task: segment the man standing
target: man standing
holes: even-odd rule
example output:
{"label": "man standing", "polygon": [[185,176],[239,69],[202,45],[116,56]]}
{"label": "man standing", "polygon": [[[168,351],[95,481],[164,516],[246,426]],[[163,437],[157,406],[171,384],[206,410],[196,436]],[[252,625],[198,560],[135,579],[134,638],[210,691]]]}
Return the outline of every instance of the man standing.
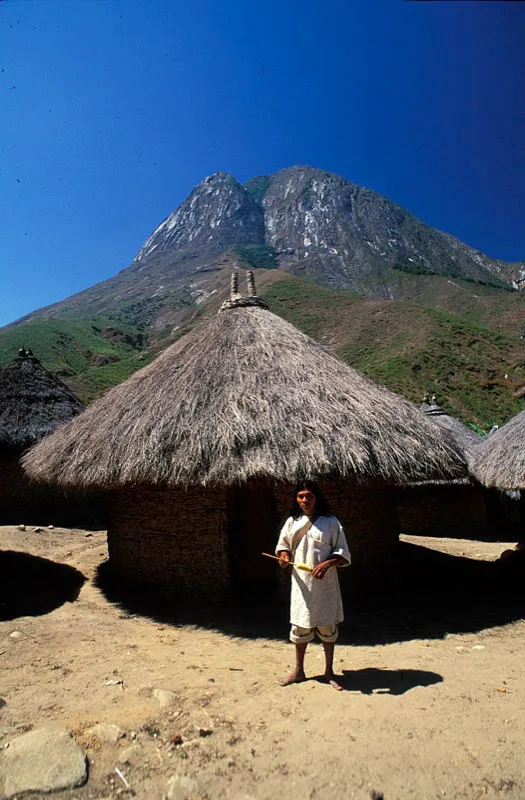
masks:
{"label": "man standing", "polygon": [[290,639],[295,645],[296,665],[292,673],[279,682],[284,686],[305,681],[304,661],[307,645],[317,635],[323,644],[325,656],[325,679],[334,689],[342,690],[341,685],[337,682],[333,669],[334,648],[338,635],[337,625],[343,620],[343,608],[336,567],[342,567],[350,564],[350,554],[343,529],[338,519],[330,514],[326,500],[319,486],[311,481],[304,481],[296,487],[291,517],[287,519],[281,531],[275,552],[282,567],[288,566],[291,561],[306,566],[307,570],[292,566],[291,606],[290,617],[291,626]]}

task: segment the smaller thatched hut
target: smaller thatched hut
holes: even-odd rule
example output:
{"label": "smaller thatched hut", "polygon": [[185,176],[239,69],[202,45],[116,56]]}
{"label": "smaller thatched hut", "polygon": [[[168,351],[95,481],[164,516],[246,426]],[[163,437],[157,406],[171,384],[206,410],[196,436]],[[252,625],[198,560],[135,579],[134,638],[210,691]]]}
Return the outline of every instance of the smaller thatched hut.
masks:
{"label": "smaller thatched hut", "polygon": [[217,598],[242,585],[267,592],[275,569],[259,553],[273,550],[279,525],[287,514],[292,485],[301,477],[319,478],[351,541],[354,565],[364,566],[389,557],[398,539],[398,521],[391,488],[397,481],[455,477],[466,473],[465,462],[454,442],[410,403],[357,373],[287,322],[271,313],[257,296],[250,277],[247,295],[241,297],[234,279],[231,296],[218,315],[165,350],[157,359],[91,405],[84,413],[34,448],[24,459],[31,476],[66,486],[107,488],[111,493],[108,539],[111,562],[123,576],[168,586],[182,593]]}
{"label": "smaller thatched hut", "polygon": [[525,542],[525,409],[499,429],[490,433],[470,457],[468,461],[470,471],[475,478],[486,487],[491,496],[497,495],[498,499],[497,508],[504,511],[499,517],[505,520],[512,519],[516,532],[515,536],[521,543]]}
{"label": "smaller thatched hut", "polygon": [[17,450],[22,450],[34,444],[55,431],[63,424],[81,412],[84,406],[65,384],[46,370],[29,349],[22,347],[16,358],[7,366],[0,371],[0,436],[5,445]]}
{"label": "smaller thatched hut", "polygon": [[[411,483],[398,492],[398,507],[400,530],[404,533],[415,535],[442,536],[457,538],[485,538],[488,534],[488,519],[485,492],[479,484],[467,477],[445,481],[436,480]],[[429,403],[427,395],[420,407],[420,411],[451,436],[467,460],[474,452],[483,440],[471,428],[445,413],[436,400],[436,396],[432,395]]]}
{"label": "smaller thatched hut", "polygon": [[93,508],[88,509],[80,499],[69,496],[62,490],[52,489],[29,481],[21,466],[20,459],[29,447],[52,433],[83,410],[83,405],[63,382],[47,371],[29,349],[22,348],[15,359],[0,371],[0,524],[14,524],[22,522],[45,524],[63,524],[92,520]]}
{"label": "smaller thatched hut", "polygon": [[469,457],[469,470],[484,486],[501,490],[525,490],[525,410],[485,438],[482,443]]}
{"label": "smaller thatched hut", "polygon": [[468,460],[470,472],[485,488],[486,495],[491,501],[489,512],[495,528],[502,528],[505,535],[500,538],[517,539],[521,542],[525,542],[525,410],[510,420],[501,428],[496,429],[487,436]]}
{"label": "smaller thatched hut", "polygon": [[429,403],[425,398],[419,409],[433,420],[444,430],[448,431],[456,443],[460,446],[462,451],[466,456],[470,456],[482,441],[481,437],[471,428],[453,417],[445,413],[442,408],[438,405],[436,395],[432,394]]}

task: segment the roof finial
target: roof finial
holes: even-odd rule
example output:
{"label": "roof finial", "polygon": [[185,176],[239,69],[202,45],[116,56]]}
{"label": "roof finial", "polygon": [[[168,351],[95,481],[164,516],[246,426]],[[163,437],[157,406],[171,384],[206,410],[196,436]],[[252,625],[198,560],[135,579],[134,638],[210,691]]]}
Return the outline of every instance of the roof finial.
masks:
{"label": "roof finial", "polygon": [[247,288],[249,297],[253,297],[256,296],[255,282],[254,273],[250,270],[248,270],[246,276]]}
{"label": "roof finial", "polygon": [[234,271],[231,276],[230,295],[230,299],[236,299],[240,297],[239,292],[239,275],[238,271]]}
{"label": "roof finial", "polygon": [[268,307],[264,301],[256,295],[254,275],[252,271],[247,271],[246,281],[247,283],[247,295],[241,295],[239,292],[239,274],[236,269],[231,276],[231,287],[230,298],[224,302],[219,310],[219,313],[224,310],[238,307],[255,306],[261,307],[267,309]]}
{"label": "roof finial", "polygon": [[24,346],[22,346],[18,351],[18,358],[24,359],[27,358],[34,358],[32,351]]}
{"label": "roof finial", "polygon": [[432,392],[430,396],[430,401],[428,400],[430,392],[426,391],[423,399],[423,403],[420,407],[420,410],[424,411],[424,413],[432,417],[445,416],[445,413],[442,409],[437,403],[436,393]]}

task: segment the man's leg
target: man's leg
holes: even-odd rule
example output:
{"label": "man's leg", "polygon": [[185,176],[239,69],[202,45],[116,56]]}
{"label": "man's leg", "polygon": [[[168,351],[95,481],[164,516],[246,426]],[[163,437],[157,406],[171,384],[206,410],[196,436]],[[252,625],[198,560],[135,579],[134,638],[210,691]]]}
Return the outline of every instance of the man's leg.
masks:
{"label": "man's leg", "polygon": [[322,641],[325,655],[325,678],[332,687],[337,690],[342,690],[343,687],[340,685],[333,670],[333,664],[335,643]]}
{"label": "man's leg", "polygon": [[333,666],[335,643],[338,637],[338,633],[337,626],[321,626],[317,628],[318,635],[322,642],[325,656],[325,671],[324,678],[334,689],[339,690],[343,688],[338,681],[334,672]]}
{"label": "man's leg", "polygon": [[296,662],[295,669],[285,678],[279,681],[282,686],[287,686],[294,683],[298,683],[305,680],[304,663],[306,649],[308,644],[314,637],[314,630],[292,625],[290,633],[290,640],[295,644],[295,656]]}
{"label": "man's leg", "polygon": [[281,686],[287,686],[294,683],[298,683],[304,681],[306,678],[304,670],[304,659],[308,642],[305,643],[295,643],[295,649],[296,665],[294,670],[286,677],[279,681]]}

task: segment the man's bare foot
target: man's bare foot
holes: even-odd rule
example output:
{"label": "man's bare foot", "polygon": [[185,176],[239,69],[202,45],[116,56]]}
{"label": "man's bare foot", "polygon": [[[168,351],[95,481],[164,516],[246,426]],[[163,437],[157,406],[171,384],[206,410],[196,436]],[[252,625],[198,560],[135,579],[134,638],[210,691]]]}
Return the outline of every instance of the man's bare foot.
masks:
{"label": "man's bare foot", "polygon": [[297,669],[292,672],[285,678],[279,680],[280,686],[287,686],[295,683],[299,683],[305,681],[306,677],[304,671],[298,670]]}
{"label": "man's bare foot", "polygon": [[343,687],[341,685],[338,681],[336,676],[333,672],[324,675],[324,680],[333,688],[338,691],[343,691]]}

